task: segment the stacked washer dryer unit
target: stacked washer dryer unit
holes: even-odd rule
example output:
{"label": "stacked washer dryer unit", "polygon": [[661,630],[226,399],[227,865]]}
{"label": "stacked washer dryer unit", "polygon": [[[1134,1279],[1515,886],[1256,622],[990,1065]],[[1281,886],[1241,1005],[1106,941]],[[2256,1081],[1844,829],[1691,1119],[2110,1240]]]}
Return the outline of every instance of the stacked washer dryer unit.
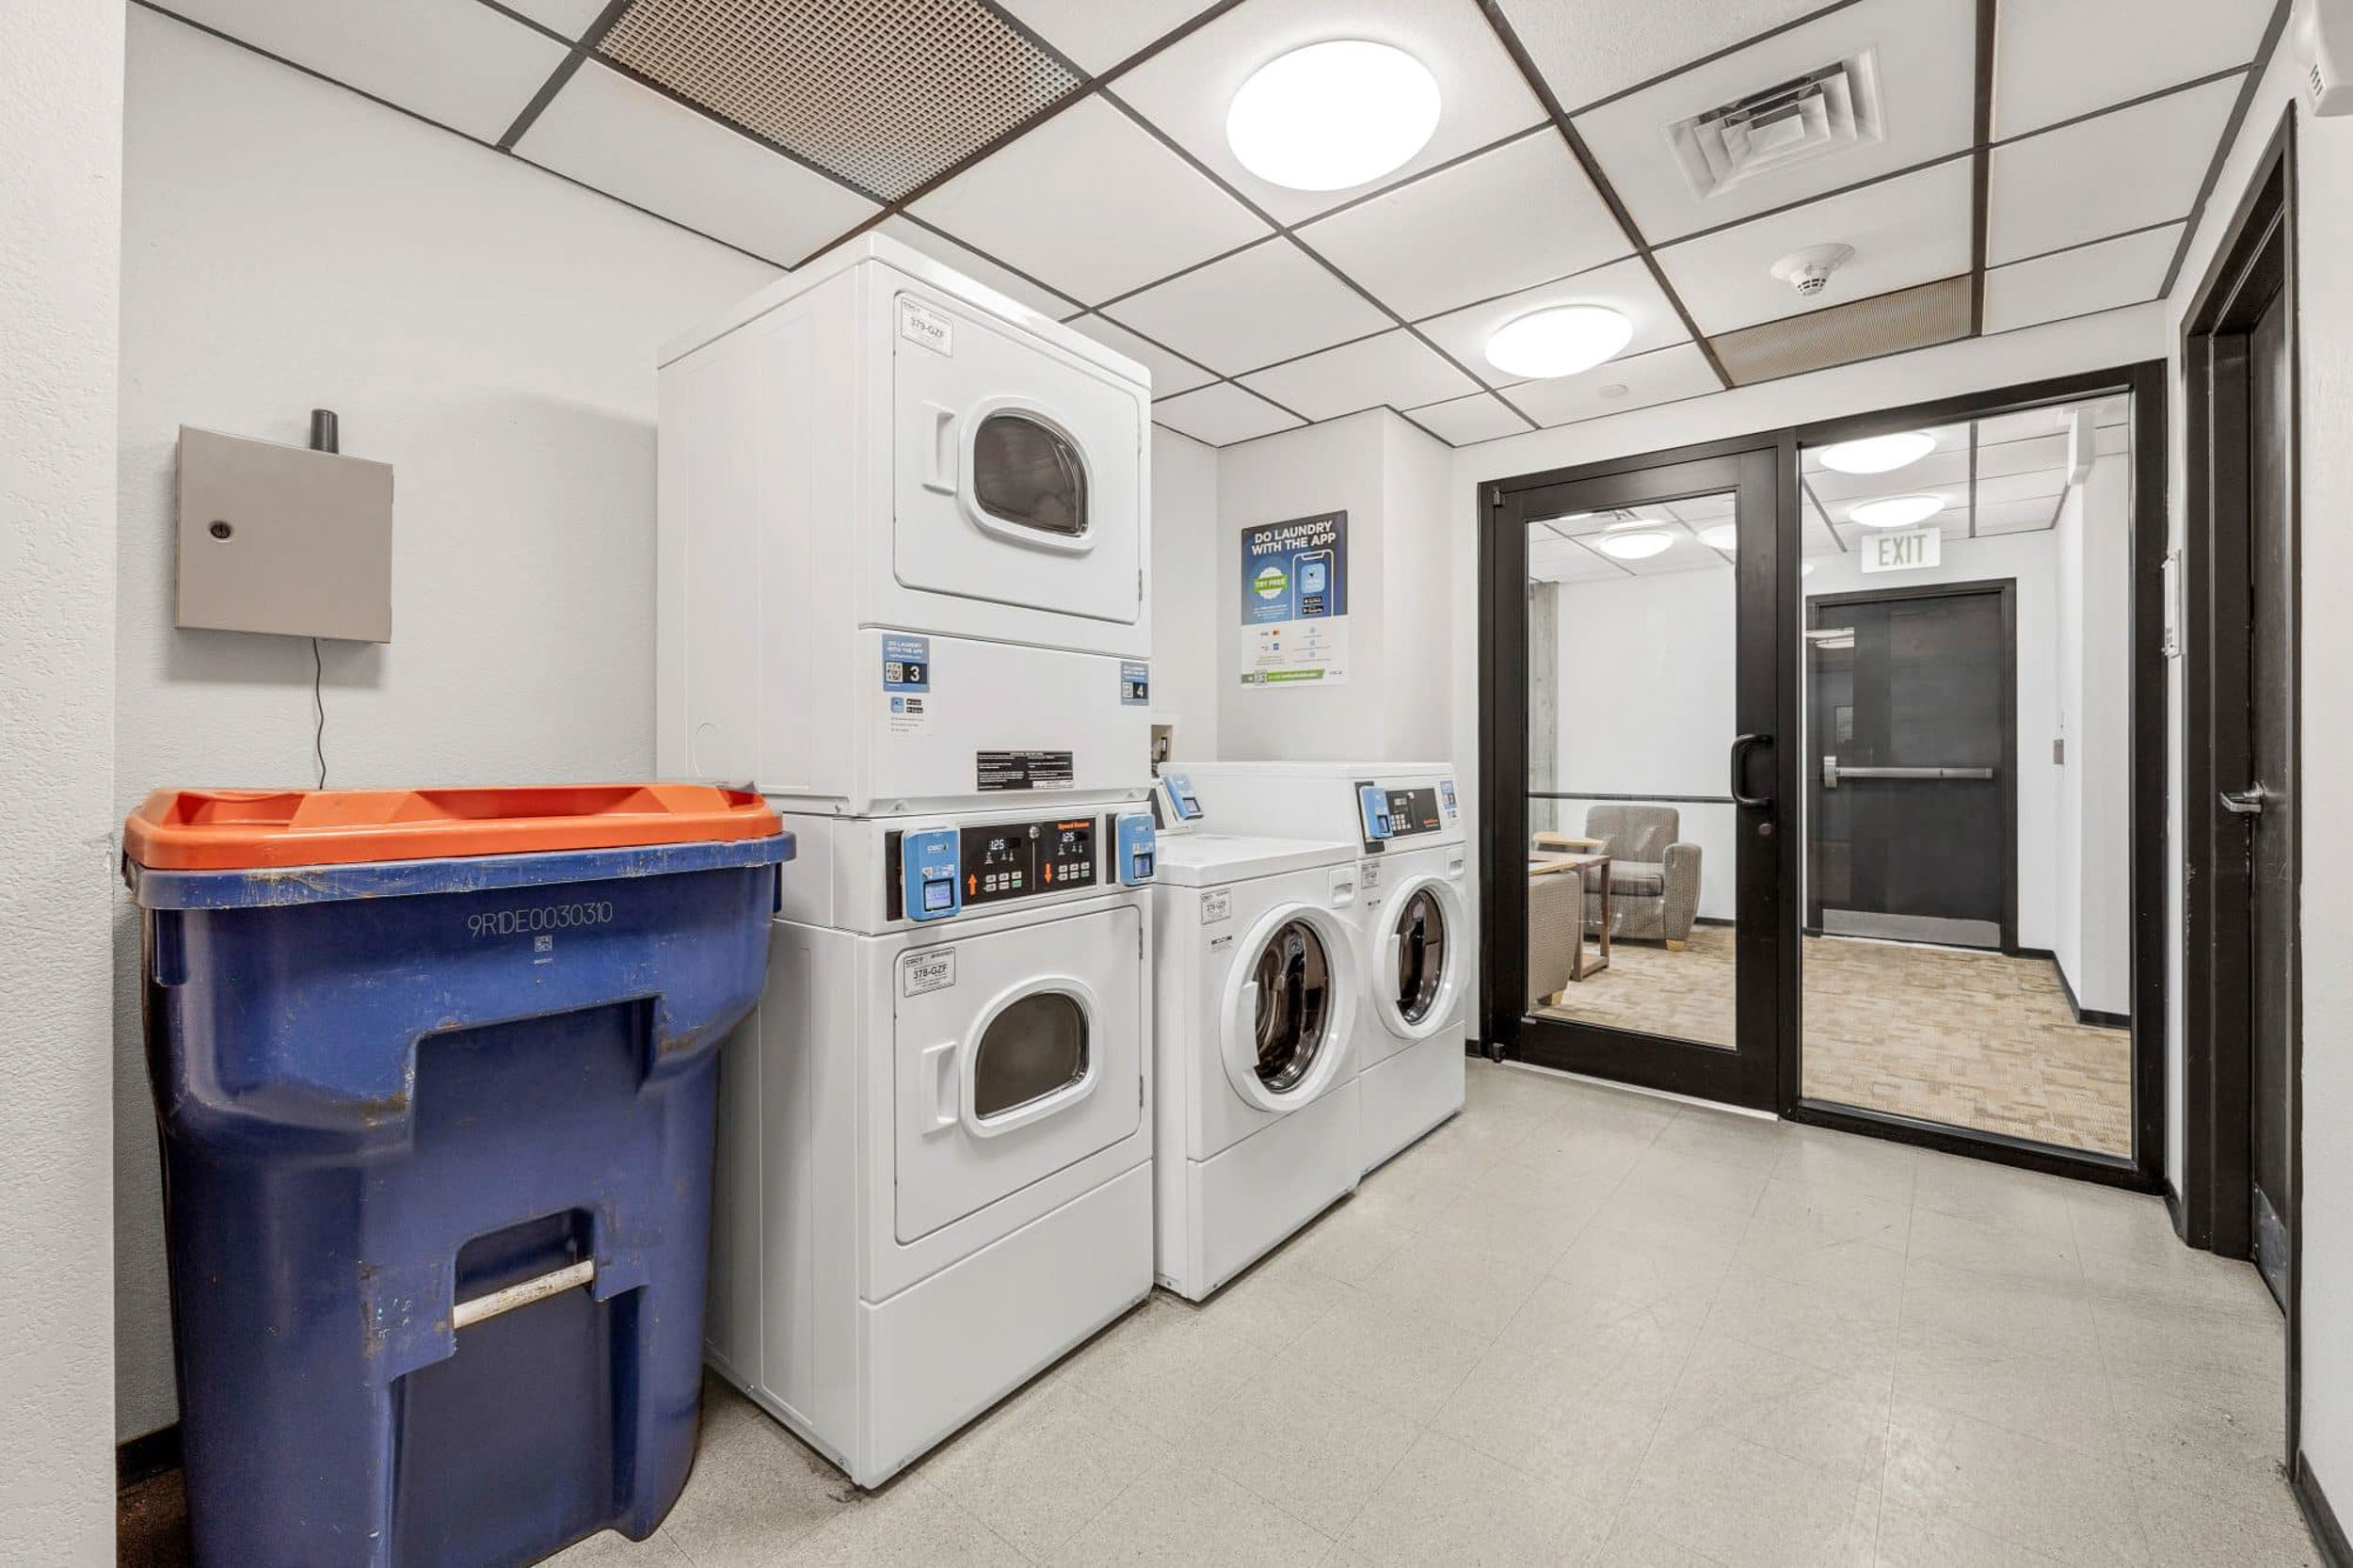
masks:
{"label": "stacked washer dryer unit", "polygon": [[1359,858],[1353,842],[1238,837],[1208,831],[1219,819],[1183,773],[1162,772],[1153,799],[1161,829],[1159,880],[1155,888],[1158,1274],[1161,1285],[1200,1301],[1356,1186],[1363,1168],[1352,1032],[1364,992],[1352,920]]}
{"label": "stacked washer dryer unit", "polygon": [[797,273],[664,351],[661,374],[658,752],[664,772],[753,783],[783,811],[802,849],[773,931],[763,1002],[725,1053],[708,1355],[721,1373],[868,1487],[887,1479],[1147,1294],[1153,1278],[1148,675],[1147,379],[1133,363],[888,240],[871,237]]}
{"label": "stacked washer dryer unit", "polygon": [[1360,850],[1360,887],[1353,921],[1368,984],[1355,1032],[1364,1170],[1370,1171],[1457,1112],[1464,1103],[1469,924],[1463,894],[1466,852],[1452,769],[1439,763],[1202,763],[1191,764],[1192,782],[1220,801],[1225,824],[1246,831],[1348,839]]}

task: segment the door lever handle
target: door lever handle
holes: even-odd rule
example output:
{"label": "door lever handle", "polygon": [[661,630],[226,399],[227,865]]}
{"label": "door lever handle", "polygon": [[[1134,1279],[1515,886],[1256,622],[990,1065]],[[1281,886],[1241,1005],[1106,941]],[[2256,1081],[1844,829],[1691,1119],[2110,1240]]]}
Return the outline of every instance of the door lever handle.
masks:
{"label": "door lever handle", "polygon": [[2225,810],[2234,815],[2249,816],[2260,816],[2265,808],[2268,792],[2261,781],[2257,781],[2242,792],[2220,792],[2219,800]]}

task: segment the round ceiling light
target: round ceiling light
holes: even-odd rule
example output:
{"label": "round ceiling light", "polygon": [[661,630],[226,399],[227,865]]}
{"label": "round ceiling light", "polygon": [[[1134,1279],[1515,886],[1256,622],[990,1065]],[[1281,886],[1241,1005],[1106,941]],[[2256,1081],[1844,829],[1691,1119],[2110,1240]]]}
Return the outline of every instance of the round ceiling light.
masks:
{"label": "round ceiling light", "polygon": [[1625,348],[1632,336],[1632,324],[1621,312],[1599,305],[1563,305],[1540,310],[1505,324],[1489,337],[1485,350],[1489,363],[1508,374],[1533,378],[1550,378],[1578,374],[1609,360]]}
{"label": "round ceiling light", "polygon": [[1726,522],[1702,530],[1699,535],[1701,541],[1711,549],[1730,552],[1737,552],[1738,529],[1736,522]]}
{"label": "round ceiling light", "polygon": [[1673,536],[1662,531],[1647,531],[1606,534],[1595,542],[1595,547],[1605,553],[1620,560],[1645,560],[1662,553],[1673,544]]}
{"label": "round ceiling light", "polygon": [[1275,184],[1300,190],[1331,191],[1358,185],[1401,167],[1424,148],[1437,126],[1440,111],[1439,85],[1426,65],[1400,49],[1366,40],[1336,40],[1296,49],[1260,67],[1244,84],[1227,109],[1226,136],[1234,154],[1250,172]]}
{"label": "round ceiling light", "polygon": [[1901,468],[1919,460],[1935,448],[1935,438],[1924,431],[1913,431],[1833,444],[1820,449],[1819,456],[1824,466],[1846,473],[1881,473]]}
{"label": "round ceiling light", "polygon": [[1881,529],[1906,527],[1925,520],[1945,509],[1946,501],[1940,495],[1918,494],[1898,496],[1867,502],[1850,507],[1847,515],[1849,520],[1866,527]]}

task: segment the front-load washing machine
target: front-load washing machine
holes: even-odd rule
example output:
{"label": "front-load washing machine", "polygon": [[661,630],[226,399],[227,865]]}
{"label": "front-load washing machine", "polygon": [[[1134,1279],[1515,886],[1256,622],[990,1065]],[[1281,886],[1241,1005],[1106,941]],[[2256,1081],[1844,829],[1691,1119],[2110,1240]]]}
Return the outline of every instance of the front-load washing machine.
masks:
{"label": "front-load washing machine", "polygon": [[976,813],[951,820],[791,817],[805,864],[772,927],[769,977],[761,1003],[723,1051],[708,1358],[720,1373],[868,1488],[882,1482],[1147,1295],[1153,1281],[1151,816],[1136,810],[1096,814]]}
{"label": "front-load washing machine", "polygon": [[1201,830],[1209,814],[1183,775],[1166,774],[1153,797],[1162,825],[1155,904],[1157,1128],[1155,1167],[1158,1279],[1187,1299],[1203,1299],[1355,1187],[1363,1169],[1353,1035],[1363,991],[1356,940],[1348,926],[1357,876],[1354,843],[1229,836]]}
{"label": "front-load washing machine", "polygon": [[1199,763],[1189,765],[1193,784],[1219,801],[1223,824],[1243,831],[1349,839],[1362,854],[1353,921],[1368,984],[1355,1032],[1364,1168],[1369,1172],[1460,1111],[1464,1100],[1471,920],[1464,895],[1466,852],[1452,770],[1439,763]]}
{"label": "front-load washing machine", "polygon": [[657,761],[664,774],[749,784],[786,808],[849,816],[983,809],[1026,791],[1115,792],[1141,804],[1148,786],[1149,381],[1135,362],[885,237],[869,235],[841,247],[665,347],[660,360],[657,584]]}

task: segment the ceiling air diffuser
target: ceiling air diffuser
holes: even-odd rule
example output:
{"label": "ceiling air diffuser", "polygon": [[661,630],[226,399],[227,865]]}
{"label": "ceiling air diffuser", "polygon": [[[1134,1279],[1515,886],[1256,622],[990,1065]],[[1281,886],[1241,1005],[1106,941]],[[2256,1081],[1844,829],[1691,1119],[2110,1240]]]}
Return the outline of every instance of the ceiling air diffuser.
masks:
{"label": "ceiling air diffuser", "polygon": [[1706,200],[1760,178],[1882,138],[1883,132],[1874,50],[1866,51],[1670,125],[1668,135],[1695,195]]}

